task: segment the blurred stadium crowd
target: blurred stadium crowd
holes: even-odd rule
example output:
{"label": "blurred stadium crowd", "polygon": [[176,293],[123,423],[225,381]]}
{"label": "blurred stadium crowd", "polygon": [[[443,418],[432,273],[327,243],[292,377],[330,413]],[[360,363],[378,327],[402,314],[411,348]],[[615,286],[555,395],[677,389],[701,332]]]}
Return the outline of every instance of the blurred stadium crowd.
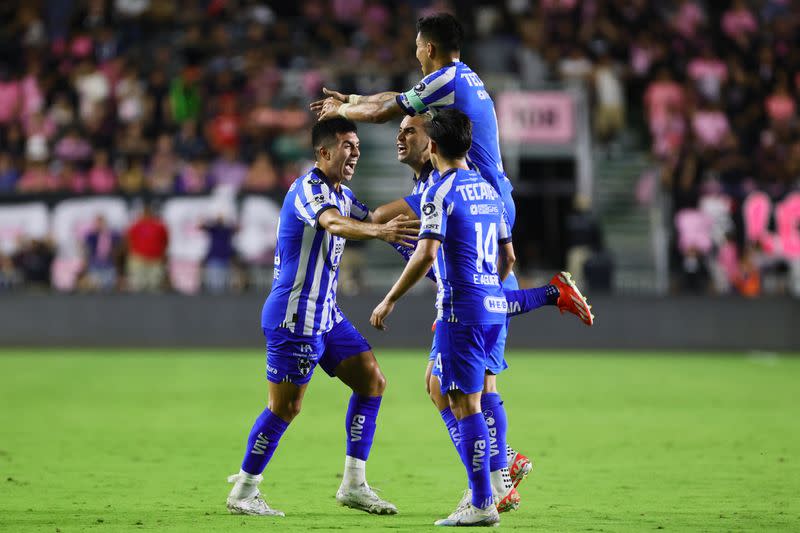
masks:
{"label": "blurred stadium crowd", "polygon": [[[302,0],[294,3],[247,0],[32,0],[2,2],[0,37],[0,198],[54,201],[70,197],[115,194],[130,199],[204,194],[219,189],[278,198],[309,162],[307,102],[318,97],[323,84],[359,94],[410,87],[420,78],[413,52],[415,19],[425,12],[452,10],[463,21],[468,35],[464,58],[487,80],[511,80],[526,90],[554,84],[581,84],[589,91],[596,144],[617,157],[631,131],[650,152],[659,170],[642,178],[641,191],[660,187],[671,199],[675,217],[674,263],[687,289],[761,293],[761,274],[791,268],[774,250],[787,244],[770,229],[780,226],[780,205],[792,213],[800,207],[786,199],[799,187],[800,147],[796,110],[800,87],[800,4],[788,1],[545,0],[463,1]],[[49,284],[50,264],[58,251],[46,240],[31,240],[0,257],[0,287],[30,283]],[[134,248],[130,230],[100,239],[87,228],[82,240],[85,268],[99,250],[118,250],[121,257]],[[79,287],[118,286],[132,276],[130,260],[118,260],[113,283],[109,274]],[[753,210],[768,221],[754,230],[745,209],[754,191],[763,191]]]}

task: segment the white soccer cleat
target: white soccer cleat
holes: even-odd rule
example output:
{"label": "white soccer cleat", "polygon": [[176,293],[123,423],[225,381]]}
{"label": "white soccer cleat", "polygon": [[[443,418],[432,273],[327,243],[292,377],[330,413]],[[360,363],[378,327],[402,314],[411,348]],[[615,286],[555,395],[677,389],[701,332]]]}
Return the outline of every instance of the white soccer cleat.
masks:
{"label": "white soccer cleat", "polygon": [[460,500],[457,505],[455,512],[457,512],[465,509],[471,504],[472,494],[472,489],[468,488],[464,490],[464,491]]}
{"label": "white soccer cleat", "polygon": [[490,505],[483,509],[477,508],[470,503],[464,508],[458,508],[450,515],[447,518],[438,520],[434,523],[435,526],[456,527],[493,527],[499,525],[500,519],[498,512],[495,505]]}
{"label": "white soccer cleat", "polygon": [[336,494],[336,499],[341,505],[374,514],[398,514],[397,507],[393,504],[380,498],[370,486],[366,483],[361,483],[363,484],[353,487],[340,486]]}
{"label": "white soccer cleat", "polygon": [[[241,474],[235,474],[228,477],[227,482],[236,484],[235,485],[227,499],[227,508],[231,514],[244,515],[269,516],[277,516],[284,517],[285,513],[279,510],[273,509],[265,502],[257,488],[255,488],[255,493],[245,498],[237,498],[233,496],[234,492],[237,488],[236,483],[241,480]],[[260,475],[255,478],[255,485],[261,482],[262,478]]]}

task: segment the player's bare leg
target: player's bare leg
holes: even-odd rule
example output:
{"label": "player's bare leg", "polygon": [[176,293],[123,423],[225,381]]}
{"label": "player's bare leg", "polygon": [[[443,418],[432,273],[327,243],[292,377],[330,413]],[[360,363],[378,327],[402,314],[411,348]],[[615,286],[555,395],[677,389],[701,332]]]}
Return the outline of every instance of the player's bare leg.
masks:
{"label": "player's bare leg", "polygon": [[[251,436],[252,445],[245,459],[245,463],[253,463],[253,470],[263,470],[277,446],[277,440],[288,425],[300,412],[307,384],[299,386],[288,382],[276,383],[268,382],[268,410],[264,412],[273,424],[268,426],[277,426],[277,433],[260,433]],[[237,474],[228,477],[228,481],[234,485],[227,499],[227,508],[233,514],[261,515],[266,516],[284,516],[284,512],[270,508],[263,498],[258,487],[264,476],[246,471],[243,464],[243,469]],[[259,467],[254,465],[260,463]]]}
{"label": "player's bare leg", "polygon": [[343,479],[336,495],[337,501],[342,505],[376,514],[397,514],[397,509],[395,505],[380,498],[366,481],[365,468],[375,429],[375,421],[381,398],[386,386],[386,380],[373,353],[369,351],[345,359],[335,367],[335,375],[353,391],[346,419],[347,449]]}

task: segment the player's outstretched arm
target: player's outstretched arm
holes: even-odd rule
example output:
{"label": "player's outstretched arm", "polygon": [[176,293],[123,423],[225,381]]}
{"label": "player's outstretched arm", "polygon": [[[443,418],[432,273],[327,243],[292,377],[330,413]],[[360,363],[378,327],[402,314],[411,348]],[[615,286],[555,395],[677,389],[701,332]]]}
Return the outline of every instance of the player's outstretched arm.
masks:
{"label": "player's outstretched arm", "polygon": [[503,282],[511,273],[513,269],[513,266],[516,260],[513,244],[510,241],[500,245],[498,261],[498,274]]}
{"label": "player's outstretched arm", "polygon": [[427,238],[419,241],[416,249],[400,277],[384,298],[373,311],[370,320],[371,325],[377,329],[386,330],[385,320],[393,310],[396,302],[412,287],[424,277],[435,261],[441,243],[438,239]]}
{"label": "player's outstretched arm", "polygon": [[384,123],[390,120],[404,115],[403,111],[397,103],[396,98],[399,93],[389,91],[366,96],[356,95],[344,95],[340,93],[324,89],[325,94],[329,94],[328,98],[310,103],[310,110],[316,114],[319,121],[330,119],[339,116],[358,122]]}
{"label": "player's outstretched arm", "polygon": [[383,225],[369,222],[361,222],[352,218],[343,216],[335,209],[328,209],[319,214],[318,224],[332,234],[351,240],[358,240],[379,239],[391,243],[396,243],[411,248],[415,247],[420,224],[418,220],[409,220],[404,216],[398,216]]}
{"label": "player's outstretched arm", "polygon": [[405,199],[402,198],[380,206],[371,213],[371,221],[378,223],[385,223],[398,216],[403,215],[407,216],[409,220],[419,219],[417,215]]}

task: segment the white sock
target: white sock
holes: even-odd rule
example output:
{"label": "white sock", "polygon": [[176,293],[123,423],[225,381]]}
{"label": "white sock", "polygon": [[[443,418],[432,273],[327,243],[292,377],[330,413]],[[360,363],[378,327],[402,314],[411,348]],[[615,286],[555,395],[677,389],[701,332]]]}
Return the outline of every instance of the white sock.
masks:
{"label": "white sock", "polygon": [[503,498],[511,488],[513,484],[512,484],[508,468],[504,468],[502,469],[490,472],[490,478],[492,487],[493,495],[499,498]]}
{"label": "white sock", "polygon": [[231,490],[230,497],[234,499],[244,499],[252,497],[258,492],[257,488],[262,479],[262,476],[248,473],[240,469],[239,477]]}
{"label": "white sock", "polygon": [[513,464],[513,460],[516,455],[516,451],[510,446],[508,444],[506,448],[507,460],[508,464],[511,465]]}
{"label": "white sock", "polygon": [[342,482],[342,486],[348,486],[355,487],[366,483],[365,470],[366,462],[357,458],[346,455],[344,472]]}

